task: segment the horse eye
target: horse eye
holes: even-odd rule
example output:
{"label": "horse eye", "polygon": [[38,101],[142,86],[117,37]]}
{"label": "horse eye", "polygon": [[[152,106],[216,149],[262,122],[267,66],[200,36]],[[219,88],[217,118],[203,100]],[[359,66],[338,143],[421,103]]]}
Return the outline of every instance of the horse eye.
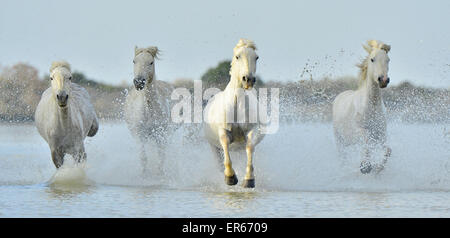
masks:
{"label": "horse eye", "polygon": [[52,76],[51,78],[50,76],[50,80],[53,80]]}
{"label": "horse eye", "polygon": [[259,56],[257,56],[256,59],[257,61],[259,58]]}
{"label": "horse eye", "polygon": [[237,61],[239,58],[239,56],[236,56]]}
{"label": "horse eye", "polygon": [[153,65],[154,62],[151,62],[150,65]]}
{"label": "horse eye", "polygon": [[72,80],[72,76],[71,77],[70,75],[69,80]]}
{"label": "horse eye", "polygon": [[371,58],[371,62],[374,62],[374,58]]}
{"label": "horse eye", "polygon": [[133,64],[135,64],[135,60],[133,60]]}

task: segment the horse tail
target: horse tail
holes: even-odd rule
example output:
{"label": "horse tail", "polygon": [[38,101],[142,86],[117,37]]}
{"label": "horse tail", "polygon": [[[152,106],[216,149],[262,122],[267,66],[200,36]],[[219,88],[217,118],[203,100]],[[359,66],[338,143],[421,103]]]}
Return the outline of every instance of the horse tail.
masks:
{"label": "horse tail", "polygon": [[95,136],[99,128],[99,126],[97,118],[95,118],[92,124],[87,136],[91,137]]}

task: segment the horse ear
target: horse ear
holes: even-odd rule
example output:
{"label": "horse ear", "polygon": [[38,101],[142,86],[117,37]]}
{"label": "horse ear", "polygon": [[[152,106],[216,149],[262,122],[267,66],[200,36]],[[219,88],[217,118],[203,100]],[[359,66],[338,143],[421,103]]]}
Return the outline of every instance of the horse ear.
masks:
{"label": "horse ear", "polygon": [[372,50],[372,48],[370,46],[362,44],[364,45],[362,45],[363,47],[366,51],[366,52],[370,54]]}
{"label": "horse ear", "polygon": [[363,47],[369,54],[371,53],[373,49],[380,48],[379,45],[380,47],[380,45],[377,40],[368,40],[367,43],[367,45],[363,45]]}
{"label": "horse ear", "polygon": [[384,45],[380,48],[386,51],[386,53],[390,53],[389,52],[391,48],[391,46],[386,44],[382,44]]}

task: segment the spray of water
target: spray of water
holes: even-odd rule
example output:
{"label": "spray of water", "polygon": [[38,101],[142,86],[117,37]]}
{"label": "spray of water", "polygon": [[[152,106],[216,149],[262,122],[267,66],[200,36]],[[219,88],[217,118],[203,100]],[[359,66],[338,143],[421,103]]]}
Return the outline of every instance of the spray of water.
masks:
{"label": "spray of water", "polygon": [[[404,191],[427,190],[447,190],[450,186],[450,152],[445,135],[444,125],[402,124],[390,125],[389,142],[394,152],[384,171],[379,174],[364,175],[359,172],[360,154],[356,148],[345,161],[337,155],[331,124],[317,123],[282,125],[277,134],[267,136],[257,148],[255,162],[256,190],[345,191]],[[224,184],[220,161],[216,161],[206,142],[198,139],[193,144],[183,140],[181,128],[171,139],[161,173],[151,172],[144,176],[139,158],[139,147],[123,124],[104,124],[97,138],[90,138],[87,142],[88,161],[84,169],[74,165],[68,165],[53,175],[49,183],[61,183],[72,184],[74,180],[100,185],[129,186],[154,186],[172,189],[197,189],[211,191],[249,191],[240,187],[245,171],[246,156],[244,152],[235,152],[231,154],[233,165],[240,180],[238,186],[230,187]],[[150,171],[157,171],[158,153],[149,152]],[[36,173],[36,168],[28,167],[30,174]],[[46,158],[49,165],[50,160]]]}

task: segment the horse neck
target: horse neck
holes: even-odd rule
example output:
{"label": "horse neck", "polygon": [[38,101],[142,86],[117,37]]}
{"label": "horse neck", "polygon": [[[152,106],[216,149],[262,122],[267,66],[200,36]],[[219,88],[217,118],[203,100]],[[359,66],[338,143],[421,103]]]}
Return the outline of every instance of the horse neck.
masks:
{"label": "horse neck", "polygon": [[71,121],[71,105],[70,100],[68,103],[66,107],[64,108],[59,107],[56,101],[56,99],[54,99],[54,104],[56,116],[57,121],[63,125],[63,126],[67,124]]}
{"label": "horse neck", "polygon": [[378,109],[381,105],[381,91],[378,85],[374,83],[373,77],[372,79],[371,76],[366,76],[365,80],[363,80],[363,84],[360,89],[362,92],[363,99],[364,105],[368,110],[374,109]]}
{"label": "horse neck", "polygon": [[154,96],[155,88],[154,82],[155,78],[155,74],[153,72],[152,78],[152,82],[150,83],[146,83],[143,91],[144,91],[145,96],[149,98],[153,96]]}
{"label": "horse neck", "polygon": [[143,99],[145,103],[148,107],[152,108],[160,106],[158,98],[157,86],[155,84],[154,78],[151,83],[147,83],[144,88],[141,92],[140,94]]}
{"label": "horse neck", "polygon": [[231,70],[230,76],[230,80],[225,89],[225,91],[232,92],[230,91],[234,91],[236,92],[241,90],[235,90],[242,88],[238,78],[238,76],[233,73],[233,70]]}

